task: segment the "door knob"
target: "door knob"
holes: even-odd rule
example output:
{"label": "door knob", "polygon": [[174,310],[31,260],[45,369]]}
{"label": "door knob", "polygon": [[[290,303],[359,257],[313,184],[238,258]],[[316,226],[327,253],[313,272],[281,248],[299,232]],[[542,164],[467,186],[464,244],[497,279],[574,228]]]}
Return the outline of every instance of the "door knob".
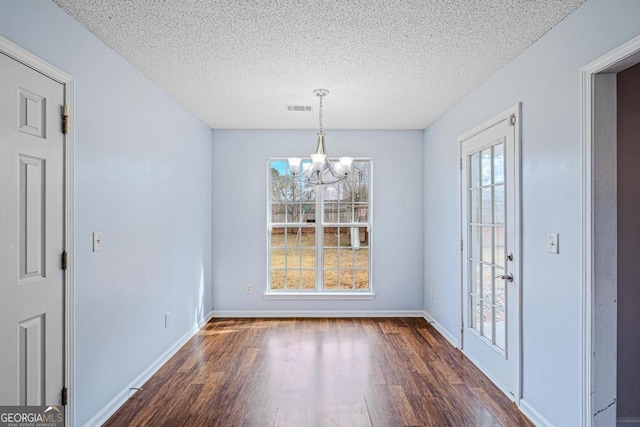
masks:
{"label": "door knob", "polygon": [[507,280],[509,282],[513,282],[514,280],[513,275],[510,273],[506,274],[508,275],[499,275],[495,277],[503,280]]}

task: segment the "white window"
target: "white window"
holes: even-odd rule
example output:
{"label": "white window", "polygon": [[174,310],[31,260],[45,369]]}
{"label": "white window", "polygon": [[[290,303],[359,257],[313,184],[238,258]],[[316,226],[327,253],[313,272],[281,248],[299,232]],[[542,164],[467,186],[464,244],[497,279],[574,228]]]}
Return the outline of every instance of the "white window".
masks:
{"label": "white window", "polygon": [[335,184],[317,186],[304,183],[291,175],[286,159],[269,159],[268,164],[268,223],[268,293],[371,293],[371,256],[370,252],[371,230],[371,179],[372,159],[354,159],[352,172],[347,179]]}

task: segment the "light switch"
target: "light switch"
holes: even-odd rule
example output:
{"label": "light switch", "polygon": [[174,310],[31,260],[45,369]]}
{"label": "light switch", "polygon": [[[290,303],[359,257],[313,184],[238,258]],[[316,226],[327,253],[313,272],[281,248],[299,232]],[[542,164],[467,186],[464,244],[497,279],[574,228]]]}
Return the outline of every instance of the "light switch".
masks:
{"label": "light switch", "polygon": [[547,242],[547,249],[548,253],[553,254],[559,254],[559,234],[557,233],[548,233]]}
{"label": "light switch", "polygon": [[103,249],[103,232],[93,232],[93,251],[95,252],[102,251]]}

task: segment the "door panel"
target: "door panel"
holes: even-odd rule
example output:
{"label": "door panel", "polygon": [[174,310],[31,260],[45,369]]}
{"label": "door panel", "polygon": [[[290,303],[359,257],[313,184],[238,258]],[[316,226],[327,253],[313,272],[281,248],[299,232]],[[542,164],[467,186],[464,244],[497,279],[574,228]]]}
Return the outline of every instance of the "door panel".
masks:
{"label": "door panel", "polygon": [[60,404],[63,378],[64,277],[60,259],[64,248],[63,236],[64,230],[63,179],[64,139],[61,129],[61,110],[64,100],[64,89],[63,85],[0,53],[0,195],[2,199],[0,206],[0,343],[0,405],[33,405]]}
{"label": "door panel", "polygon": [[45,362],[45,339],[44,335],[45,331],[45,314],[41,314],[31,319],[26,320],[19,323],[18,361],[19,365],[18,376],[18,405],[38,405],[43,404],[45,398],[44,394],[45,382],[44,366]]}
{"label": "door panel", "polygon": [[19,205],[20,233],[18,247],[20,266],[20,279],[44,278],[45,270],[45,233],[44,224],[45,214],[44,210],[45,190],[45,160],[27,156],[19,155]]}
{"label": "door panel", "polygon": [[493,379],[498,385],[515,399],[519,382],[519,296],[517,263],[516,215],[515,138],[515,127],[511,121],[511,114],[505,113],[504,117],[483,128],[469,137],[461,140],[462,177],[461,182],[463,250],[462,261],[463,351]]}

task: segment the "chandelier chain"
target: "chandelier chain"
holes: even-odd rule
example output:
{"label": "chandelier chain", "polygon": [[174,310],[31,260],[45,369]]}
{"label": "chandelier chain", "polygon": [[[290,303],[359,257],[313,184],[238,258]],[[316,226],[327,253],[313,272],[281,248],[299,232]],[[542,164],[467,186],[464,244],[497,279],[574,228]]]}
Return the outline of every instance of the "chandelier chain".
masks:
{"label": "chandelier chain", "polygon": [[319,104],[319,117],[320,133],[323,133],[323,96],[322,92],[319,96],[320,99]]}
{"label": "chandelier chain", "polygon": [[350,157],[340,157],[338,161],[332,159],[328,157],[325,145],[325,141],[323,117],[323,97],[329,94],[329,91],[325,89],[314,89],[313,94],[319,97],[319,132],[317,136],[317,143],[316,152],[311,155],[311,163],[306,162],[302,159],[296,157],[288,158],[290,172],[293,177],[298,180],[305,183],[315,185],[326,185],[336,183],[345,180],[351,172],[353,167],[356,171],[358,167],[352,166],[354,158]]}

